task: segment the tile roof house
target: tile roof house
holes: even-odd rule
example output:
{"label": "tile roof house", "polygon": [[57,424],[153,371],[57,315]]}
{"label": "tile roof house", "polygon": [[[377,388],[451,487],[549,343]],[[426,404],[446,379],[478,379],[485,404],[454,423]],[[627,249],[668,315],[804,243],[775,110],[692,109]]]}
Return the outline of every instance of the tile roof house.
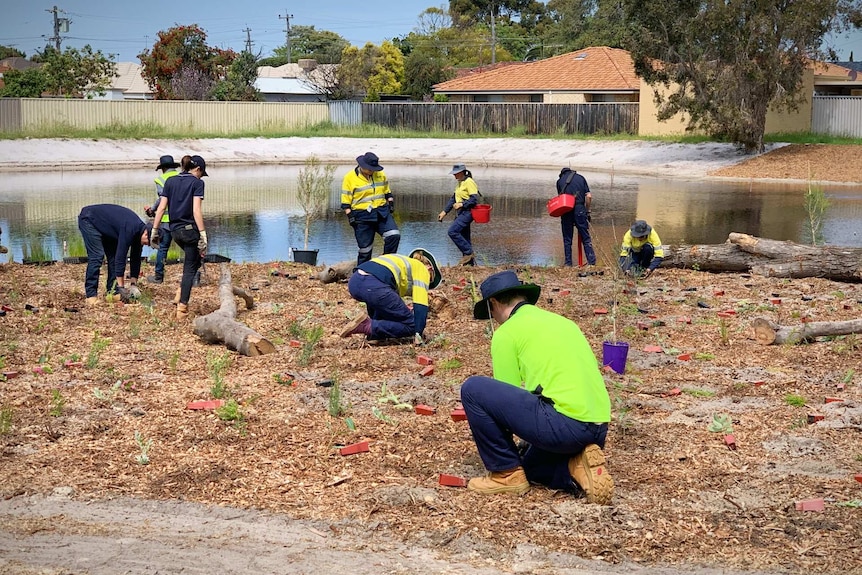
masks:
{"label": "tile roof house", "polygon": [[41,66],[41,64],[36,63],[21,57],[11,57],[0,60],[0,88],[4,87],[3,78],[3,73],[12,70],[16,70],[21,71]]}
{"label": "tile roof house", "polygon": [[628,51],[606,47],[591,47],[585,49],[537,61],[502,67],[459,77],[433,86],[433,93],[447,95],[452,102],[559,103],[639,102],[640,81],[635,73],[632,59]]}
{"label": "tile roof house", "polygon": [[260,91],[264,101],[269,102],[320,102],[326,100],[326,95],[320,90],[319,86],[325,85],[327,80],[334,77],[338,65],[328,64],[318,64],[314,61],[302,59],[299,63],[286,64],[277,67],[265,66],[258,67],[258,76],[254,86]]}
{"label": "tile roof house", "polygon": [[142,67],[138,63],[130,62],[118,62],[116,66],[117,75],[112,79],[111,83],[103,95],[95,94],[91,95],[93,100],[152,100],[154,96],[146,81],[141,74]]}

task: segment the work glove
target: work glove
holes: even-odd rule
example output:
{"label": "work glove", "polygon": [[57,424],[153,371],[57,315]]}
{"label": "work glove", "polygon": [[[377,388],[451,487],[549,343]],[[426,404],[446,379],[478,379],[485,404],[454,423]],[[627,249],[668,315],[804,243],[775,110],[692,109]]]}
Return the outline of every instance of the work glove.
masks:
{"label": "work glove", "polygon": [[423,345],[424,341],[422,335],[418,333],[414,333],[413,343],[416,345]]}
{"label": "work glove", "polygon": [[589,211],[588,210],[586,214],[586,218],[589,224],[590,222],[591,224],[591,212]]}
{"label": "work glove", "polygon": [[200,231],[200,237],[198,242],[197,247],[202,256],[205,255],[208,245],[207,235],[206,231]]}
{"label": "work glove", "polygon": [[347,215],[348,222],[350,226],[354,228],[357,226],[357,222],[355,214],[352,210]]}
{"label": "work glove", "polygon": [[151,207],[147,206],[146,206],[144,211],[147,216],[152,218],[153,217],[155,216],[155,212]]}
{"label": "work glove", "polygon": [[133,285],[128,288],[129,296],[132,299],[139,299],[142,295],[140,290],[139,289],[136,285]]}
{"label": "work glove", "polygon": [[648,269],[644,271],[640,279],[646,279],[651,276],[654,270],[652,269]]}
{"label": "work glove", "polygon": [[124,303],[129,303],[131,299],[131,295],[129,289],[124,287],[119,287],[119,285],[116,289],[116,296],[119,296],[120,301]]}
{"label": "work glove", "polygon": [[441,211],[438,215],[438,222],[442,222],[446,215],[447,215],[445,211]]}
{"label": "work glove", "polygon": [[388,206],[389,204],[390,211],[394,211],[394,199],[395,198],[392,197],[388,198]]}
{"label": "work glove", "polygon": [[150,239],[150,245],[153,246],[158,246],[160,241],[160,233],[158,229],[159,228],[154,228],[151,230]]}

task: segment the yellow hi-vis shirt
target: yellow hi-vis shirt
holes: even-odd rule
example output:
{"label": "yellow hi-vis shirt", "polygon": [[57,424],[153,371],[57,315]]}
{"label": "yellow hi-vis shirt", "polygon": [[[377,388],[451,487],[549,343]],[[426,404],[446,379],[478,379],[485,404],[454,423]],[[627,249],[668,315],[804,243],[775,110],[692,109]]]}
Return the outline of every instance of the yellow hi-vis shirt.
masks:
{"label": "yellow hi-vis shirt", "polygon": [[644,245],[648,243],[654,245],[654,258],[664,258],[663,248],[659,237],[654,228],[650,232],[646,238],[633,238],[630,230],[626,232],[623,238],[620,255],[622,257],[628,256],[630,252],[639,252]]}
{"label": "yellow hi-vis shirt", "polygon": [[392,273],[399,296],[404,297],[410,296],[414,304],[422,305],[427,307],[429,302],[428,292],[430,280],[430,275],[425,265],[421,261],[398,254],[385,254],[372,259],[371,262],[381,265]]}
{"label": "yellow hi-vis shirt", "polygon": [[[157,200],[156,207],[157,207],[161,197],[165,183],[168,179],[179,174],[178,169],[172,169],[155,177],[154,180],[157,190]],[[168,209],[166,209],[161,220],[162,223],[168,223],[170,222]]]}
{"label": "yellow hi-vis shirt", "polygon": [[455,203],[462,203],[468,200],[473,195],[478,193],[478,186],[472,178],[466,178],[458,183],[454,192]]}
{"label": "yellow hi-vis shirt", "polygon": [[386,197],[390,192],[388,181],[384,171],[373,172],[367,179],[357,168],[353,168],[344,177],[342,183],[341,206],[342,210],[349,208],[356,211],[369,211],[384,206],[387,201]]}

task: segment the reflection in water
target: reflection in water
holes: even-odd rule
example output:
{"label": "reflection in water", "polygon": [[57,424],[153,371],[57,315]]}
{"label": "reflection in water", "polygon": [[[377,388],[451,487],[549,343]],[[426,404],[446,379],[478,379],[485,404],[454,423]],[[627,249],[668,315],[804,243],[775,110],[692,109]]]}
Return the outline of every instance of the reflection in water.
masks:
{"label": "reflection in water", "polygon": [[[665,244],[722,244],[730,231],[806,243],[804,199],[805,184],[751,184],[744,182],[692,181],[587,173],[593,194],[593,226],[597,253],[615,261],[615,247],[634,218],[643,218],[655,226]],[[290,247],[302,248],[304,218],[295,197],[298,166],[212,167],[206,185],[204,212],[212,251],[240,261],[267,261],[290,260]],[[0,227],[16,261],[21,261],[23,245],[39,241],[59,259],[64,241],[79,237],[76,217],[83,206],[95,203],[115,203],[129,207],[143,216],[143,207],[153,202],[155,193],[149,170],[81,172],[9,173],[0,178]],[[547,216],[545,204],[553,194],[558,170],[485,168],[469,166],[487,202],[493,206],[490,224],[473,224],[473,240],[480,264],[554,264],[562,261],[562,243],[558,220]],[[396,199],[396,215],[402,234],[401,252],[420,246],[434,252],[444,264],[454,264],[461,256],[446,234],[452,215],[439,224],[435,219],[456,184],[446,167],[385,165]],[[308,247],[320,250],[319,261],[330,263],[356,257],[354,234],[339,209],[341,176],[353,166],[339,166],[330,196],[330,209],[326,217],[313,223]],[[823,231],[827,244],[862,247],[858,231],[862,222],[862,191],[846,186],[826,189],[831,204]],[[376,239],[374,255],[382,252],[382,239]]]}

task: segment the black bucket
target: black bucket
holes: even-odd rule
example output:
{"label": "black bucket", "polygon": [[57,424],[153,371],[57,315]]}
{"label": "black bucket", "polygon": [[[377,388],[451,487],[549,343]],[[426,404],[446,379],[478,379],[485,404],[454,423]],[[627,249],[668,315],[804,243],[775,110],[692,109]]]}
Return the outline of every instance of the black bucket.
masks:
{"label": "black bucket", "polygon": [[317,249],[312,250],[308,249],[300,249],[292,248],[293,258],[293,262],[307,264],[313,266],[317,266],[317,257],[319,250]]}

